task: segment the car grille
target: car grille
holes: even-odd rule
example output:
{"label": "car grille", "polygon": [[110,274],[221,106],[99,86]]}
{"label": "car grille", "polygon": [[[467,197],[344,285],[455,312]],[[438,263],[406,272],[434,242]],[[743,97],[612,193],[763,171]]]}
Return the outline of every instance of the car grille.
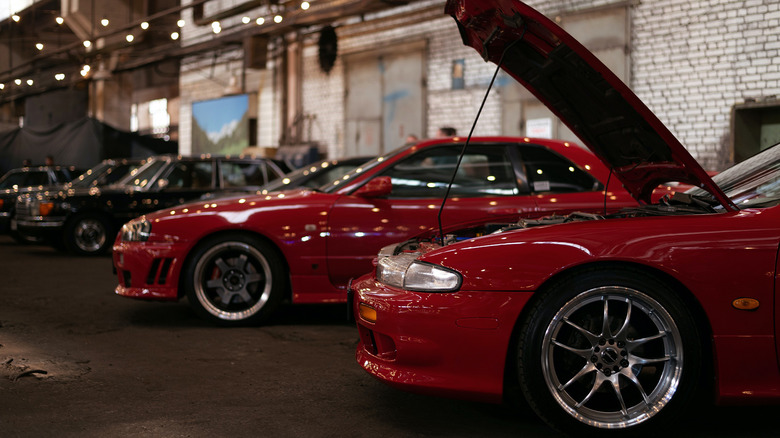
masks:
{"label": "car grille", "polygon": [[32,198],[22,197],[17,199],[15,206],[17,216],[36,216],[38,212],[34,211],[34,203]]}

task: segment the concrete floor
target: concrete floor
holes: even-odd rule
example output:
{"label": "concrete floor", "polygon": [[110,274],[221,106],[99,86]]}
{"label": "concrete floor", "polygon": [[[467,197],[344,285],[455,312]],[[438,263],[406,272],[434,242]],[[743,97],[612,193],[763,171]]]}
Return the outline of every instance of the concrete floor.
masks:
{"label": "concrete floor", "polygon": [[[252,328],[218,328],[196,318],[186,303],[152,303],[131,300],[113,295],[115,284],[109,257],[75,258],[44,246],[19,246],[6,236],[0,236],[0,437],[143,436],[166,437],[375,437],[543,437],[556,435],[530,413],[507,407],[422,396],[398,391],[371,378],[355,363],[356,328],[345,320],[345,305],[286,307],[270,325]],[[677,430],[689,436],[778,436],[772,421],[780,411],[777,407],[743,408],[713,408],[712,418],[692,418]]]}

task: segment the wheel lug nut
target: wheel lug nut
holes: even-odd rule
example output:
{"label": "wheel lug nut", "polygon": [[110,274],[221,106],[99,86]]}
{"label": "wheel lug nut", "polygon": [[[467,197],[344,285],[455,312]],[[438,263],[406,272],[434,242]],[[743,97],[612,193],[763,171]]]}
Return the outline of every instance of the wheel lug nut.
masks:
{"label": "wheel lug nut", "polygon": [[600,350],[601,349],[597,346],[595,347],[594,348],[594,352],[599,352]]}
{"label": "wheel lug nut", "polygon": [[623,367],[628,367],[629,363],[628,362],[626,359],[622,359],[624,360],[621,360],[620,365]]}
{"label": "wheel lug nut", "polygon": [[599,341],[599,345],[603,345],[602,346],[606,344],[606,339],[602,338]]}
{"label": "wheel lug nut", "polygon": [[608,341],[610,345],[613,345],[615,343],[614,339],[611,339]]}
{"label": "wheel lug nut", "polygon": [[622,350],[621,353],[621,355],[625,357],[626,355],[627,357],[628,353],[626,350]]}
{"label": "wheel lug nut", "polygon": [[618,348],[624,348],[625,346],[625,342],[621,341],[618,341],[617,344]]}
{"label": "wheel lug nut", "polygon": [[598,359],[594,354],[591,358],[591,360],[594,364],[595,363],[599,360]]}
{"label": "wheel lug nut", "polygon": [[612,373],[610,369],[608,368],[606,369],[603,370],[603,371],[606,376],[610,376]]}

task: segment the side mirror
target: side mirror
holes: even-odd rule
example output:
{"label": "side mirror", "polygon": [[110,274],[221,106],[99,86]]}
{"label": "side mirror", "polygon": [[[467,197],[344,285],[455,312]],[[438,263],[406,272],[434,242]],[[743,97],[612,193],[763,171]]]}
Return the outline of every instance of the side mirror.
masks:
{"label": "side mirror", "polygon": [[354,195],[368,198],[386,196],[390,194],[392,190],[392,185],[391,178],[387,176],[381,176],[370,180],[364,185],[354,192]]}

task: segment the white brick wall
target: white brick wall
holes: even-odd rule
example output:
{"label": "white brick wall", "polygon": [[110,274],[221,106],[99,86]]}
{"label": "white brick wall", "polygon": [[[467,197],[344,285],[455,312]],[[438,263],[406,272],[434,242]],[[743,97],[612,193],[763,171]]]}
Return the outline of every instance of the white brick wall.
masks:
{"label": "white brick wall", "polygon": [[720,170],[728,164],[730,141],[730,112],[732,107],[749,99],[759,99],[780,94],[780,59],[778,55],[780,35],[780,3],[774,0],[729,1],[725,0],[653,0],[642,2],[633,9],[633,57],[632,88],[673,132],[705,168]]}

